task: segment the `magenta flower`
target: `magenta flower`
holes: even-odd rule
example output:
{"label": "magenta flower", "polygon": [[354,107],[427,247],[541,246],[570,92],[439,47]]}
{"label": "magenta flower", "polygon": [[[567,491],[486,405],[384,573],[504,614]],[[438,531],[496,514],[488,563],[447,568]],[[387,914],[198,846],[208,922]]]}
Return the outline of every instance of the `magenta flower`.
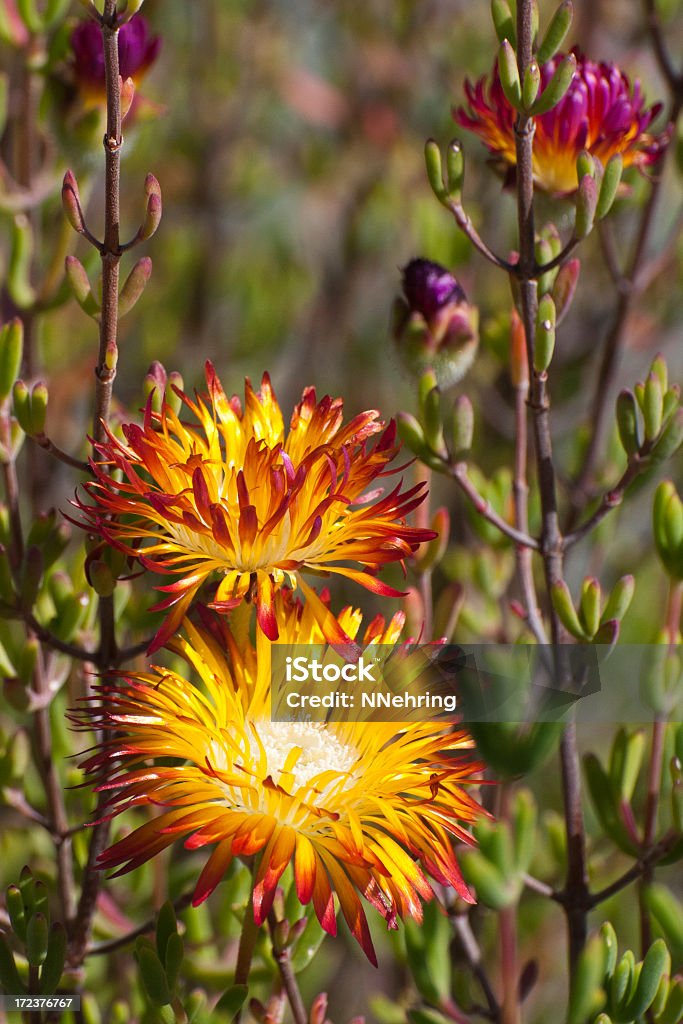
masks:
{"label": "magenta flower", "polygon": [[[587,150],[604,164],[614,154],[621,154],[625,166],[645,167],[656,161],[669,140],[668,130],[658,135],[650,133],[650,126],[663,107],[661,102],[647,108],[638,79],[633,84],[615,63],[594,63],[575,48],[577,67],[568,91],[558,105],[547,113],[536,118],[533,159],[534,180],[540,189],[563,196],[577,189],[576,160],[582,150]],[[467,80],[464,85],[469,107],[454,108],[453,114],[457,123],[477,134],[504,169],[514,168],[516,161],[514,128],[515,112],[504,96],[496,65],[492,77],[481,79],[474,84]],[[560,53],[541,67],[541,90],[545,86],[566,54]]]}

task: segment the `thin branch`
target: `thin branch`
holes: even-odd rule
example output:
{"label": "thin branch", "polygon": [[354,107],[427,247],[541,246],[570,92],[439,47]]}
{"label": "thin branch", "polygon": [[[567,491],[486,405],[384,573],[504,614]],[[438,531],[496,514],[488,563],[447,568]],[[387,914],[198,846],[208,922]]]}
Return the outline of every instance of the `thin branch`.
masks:
{"label": "thin branch", "polygon": [[661,70],[672,93],[675,94],[680,91],[683,86],[683,77],[676,69],[672,62],[665,43],[663,29],[656,6],[655,0],[645,0],[646,22],[647,28],[651,38],[654,52]]}
{"label": "thin branch", "polygon": [[[550,425],[546,374],[537,372],[534,365],[535,328],[538,308],[535,250],[533,155],[534,121],[527,114],[519,113],[515,124],[517,200],[519,240],[519,283],[522,318],[526,337],[530,385],[530,405],[533,421],[538,483],[541,507],[541,549],[548,592],[563,578],[563,542],[558,515],[555,471]],[[585,907],[588,890],[584,821],[581,801],[580,772],[575,723],[569,723],[565,729],[560,748],[565,820],[568,848],[568,859],[566,889],[570,896],[565,907],[568,931],[570,969],[574,968],[587,936],[587,917]],[[528,67],[533,58],[533,0],[517,0],[517,61],[520,80],[525,81]],[[557,668],[563,677],[562,646],[566,634],[555,611],[550,607],[551,636],[558,662]]]}
{"label": "thin branch", "polygon": [[53,649],[80,661],[93,662],[96,658],[96,653],[74,644],[63,641],[54,635],[50,630],[43,626],[36,620],[34,615],[30,612],[17,609],[17,614],[21,615],[23,619],[40,641]]}
{"label": "thin branch", "polygon": [[562,902],[562,896],[552,886],[528,874],[523,874],[522,879],[526,888],[535,893],[556,902]]}
{"label": "thin branch", "polygon": [[446,205],[452,214],[458,227],[466,236],[481,255],[498,268],[504,270],[508,273],[517,274],[517,265],[511,263],[496,255],[481,238],[474,227],[470,218],[460,204],[451,199]]}
{"label": "thin branch", "polygon": [[273,942],[273,955],[277,964],[283,986],[289,1002],[295,1024],[307,1024],[308,1016],[301,995],[291,961],[290,953],[287,948],[279,949],[275,939],[275,931],[279,922],[272,910],[268,916],[268,922]]}
{"label": "thin branch", "polygon": [[591,895],[588,908],[592,909],[618,893],[631,884],[644,876],[651,868],[668,855],[680,837],[677,833],[671,832],[632,865],[628,870],[612,883]]}
{"label": "thin branch", "polygon": [[492,1020],[497,1021],[500,1015],[500,1007],[482,960],[481,950],[470,924],[468,913],[457,913],[452,918],[455,930],[461,943],[464,954],[471,968],[481,987],[488,1006],[489,1012]]}
{"label": "thin branch", "polygon": [[[153,916],[131,931],[120,937],[98,944],[87,949],[85,957],[105,955],[130,945],[137,937],[153,932],[156,926],[156,916]],[[190,906],[193,898],[193,892],[188,892],[177,898],[173,903],[174,908],[178,913]]]}
{"label": "thin branch", "polygon": [[647,445],[638,453],[630,457],[627,467],[616,485],[604,494],[598,506],[590,517],[573,531],[565,535],[563,544],[565,551],[584,538],[593,531],[612,510],[620,506],[628,488],[640,474],[647,469],[647,462],[646,457],[651,445]]}
{"label": "thin branch", "polygon": [[33,441],[42,449],[58,460],[69,466],[78,470],[83,473],[91,474],[92,470],[88,462],[76,458],[65,452],[60,448],[48,437],[43,433],[38,435],[33,435]]}
{"label": "thin branch", "polygon": [[476,511],[491,524],[497,527],[499,531],[516,543],[533,550],[539,550],[539,541],[528,534],[517,529],[499,516],[487,501],[479,493],[467,475],[467,464],[463,462],[446,464],[449,474],[472,503]]}
{"label": "thin branch", "polygon": [[534,276],[537,278],[551,271],[557,267],[560,267],[579,244],[580,240],[572,235],[572,236],[556,257],[544,264],[535,264],[534,271]]}

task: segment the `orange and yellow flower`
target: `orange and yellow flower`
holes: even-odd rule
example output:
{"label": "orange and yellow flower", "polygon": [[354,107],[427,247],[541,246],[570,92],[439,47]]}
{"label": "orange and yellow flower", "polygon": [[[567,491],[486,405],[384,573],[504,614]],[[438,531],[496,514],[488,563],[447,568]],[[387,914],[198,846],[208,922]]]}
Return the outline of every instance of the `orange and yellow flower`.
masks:
{"label": "orange and yellow flower", "polygon": [[213,607],[225,611],[247,598],[255,601],[259,626],[270,639],[278,639],[278,630],[273,608],[274,594],[283,583],[300,590],[310,603],[328,642],[346,643],[349,639],[303,576],[304,572],[345,576],[382,595],[401,596],[401,592],[378,580],[375,573],[386,563],[401,561],[435,533],[407,526],[404,517],[424,499],[423,484],[402,492],[400,483],[386,495],[380,487],[368,493],[365,489],[383,475],[399,449],[394,422],[384,427],[375,411],[365,411],[343,425],[342,399],[322,398],[318,403],[314,388],[306,388],[285,433],[283,417],[266,373],[258,393],[246,381],[244,409],[237,397],[228,399],[210,362],[206,366],[207,394],[192,400],[182,393],[182,401],[199,423],[189,427],[164,400],[160,414],[153,411],[151,396],[142,423],[123,426],[124,444],[111,435],[97,447],[100,460],[91,464],[96,478],[84,486],[94,504],[76,501],[86,520],[80,524],[154,571],[179,577],[175,582],[158,588],[169,596],[155,607],[170,611],[149,650],[156,650],[174,634],[201,585],[211,578],[220,577],[213,596]]}
{"label": "orange and yellow flower", "polygon": [[[255,922],[262,925],[272,908],[276,886],[290,864],[301,904],[311,904],[322,927],[331,935],[336,933],[335,892],[346,923],[371,961],[376,962],[361,895],[382,913],[391,928],[406,914],[421,919],[422,903],[434,895],[426,874],[472,901],[457,864],[450,837],[470,843],[467,826],[482,810],[464,787],[477,784],[481,765],[472,760],[470,738],[445,721],[409,722],[273,722],[270,717],[271,643],[257,630],[256,645],[238,645],[222,616],[199,629],[186,621],[183,634],[170,645],[195,671],[200,685],[194,685],[182,674],[154,666],[149,672],[99,684],[96,696],[75,716],[80,725],[104,731],[105,740],[83,766],[98,779],[97,790],[110,792],[105,813],[112,815],[141,805],[160,812],[100,854],[99,866],[121,874],[139,866],[182,837],[188,850],[213,847],[196,884],[193,903],[197,906],[211,894],[235,857],[258,857],[252,899]],[[288,643],[324,643],[310,604],[295,602],[288,591],[278,593],[276,603],[282,638]],[[367,643],[395,644],[404,623],[400,612],[388,624],[376,617],[364,635]],[[346,633],[355,638],[361,627],[361,613],[346,607],[338,617]]]}
{"label": "orange and yellow flower", "polygon": [[[575,48],[577,67],[567,93],[553,110],[536,118],[533,152],[533,171],[537,187],[561,196],[577,189],[576,160],[583,149],[605,164],[612,155],[622,154],[624,166],[644,167],[657,160],[668,140],[669,133],[651,134],[649,130],[662,105],[646,107],[639,81],[631,85],[627,76],[613,63],[591,61]],[[496,63],[491,79],[483,78],[473,84],[466,80],[465,90],[469,106],[454,109],[456,123],[478,134],[496,160],[508,171],[516,166],[516,154],[514,126],[516,114],[504,95]],[[560,53],[541,67],[541,89],[545,88],[565,54]]]}

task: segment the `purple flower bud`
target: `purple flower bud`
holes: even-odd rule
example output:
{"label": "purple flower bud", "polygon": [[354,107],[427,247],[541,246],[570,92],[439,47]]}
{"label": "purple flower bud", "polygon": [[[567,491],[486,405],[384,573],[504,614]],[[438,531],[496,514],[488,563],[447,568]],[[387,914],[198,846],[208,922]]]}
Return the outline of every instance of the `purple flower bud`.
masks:
{"label": "purple flower bud", "polygon": [[[145,17],[138,14],[120,28],[118,34],[119,65],[120,75],[124,81],[128,78],[138,79],[143,76],[157,58],[161,47],[161,36],[151,36],[149,25]],[[104,54],[101,30],[95,22],[89,20],[79,23],[71,35],[71,45],[73,53],[73,68],[76,79],[87,89],[94,91],[103,90],[105,81]]]}
{"label": "purple flower bud", "polygon": [[411,260],[402,270],[403,295],[395,301],[393,317],[393,335],[403,362],[412,374],[420,375],[427,369],[433,370],[441,387],[448,387],[460,380],[468,370],[475,356],[478,344],[478,311],[468,303],[463,289],[451,273],[435,262],[419,258]]}
{"label": "purple flower bud", "polygon": [[410,261],[403,269],[403,292],[411,312],[419,312],[428,321],[449,303],[466,301],[465,293],[455,278],[444,267],[434,262],[419,257]]}

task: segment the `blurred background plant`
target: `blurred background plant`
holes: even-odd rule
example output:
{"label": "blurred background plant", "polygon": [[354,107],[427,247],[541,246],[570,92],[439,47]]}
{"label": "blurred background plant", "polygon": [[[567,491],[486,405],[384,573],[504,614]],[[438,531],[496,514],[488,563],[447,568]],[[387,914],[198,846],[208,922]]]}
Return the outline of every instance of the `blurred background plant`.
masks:
{"label": "blurred background plant", "polygon": [[[606,132],[632,124],[660,139],[655,162],[622,170],[615,145],[593,154],[586,136],[564,140],[561,192],[534,166],[536,227],[529,232],[530,177],[518,169],[514,131],[503,159],[453,122],[450,109],[468,106],[463,80],[489,76],[496,57],[503,103],[539,116],[549,79],[531,59],[532,29],[519,27],[532,6],[450,0],[212,1],[191,5],[146,0],[143,13],[119,30],[125,145],[110,149],[108,175],[122,157],[121,238],[137,251],[123,254],[118,354],[105,322],[113,261],[87,241],[93,225],[114,223],[105,199],[102,136],[106,131],[101,33],[83,5],[62,0],[0,0],[0,254],[4,270],[0,346],[0,457],[5,493],[0,515],[0,671],[0,844],[5,900],[0,912],[0,980],[6,992],[82,991],[84,1021],[231,1020],[248,998],[234,976],[239,929],[249,890],[249,873],[236,866],[208,904],[188,910],[193,855],[169,853],[101,889],[92,866],[94,805],[71,756],[80,750],[64,719],[97,669],[136,662],[149,639],[150,586],[138,587],[118,553],[90,545],[88,562],[62,514],[84,470],[96,408],[93,368],[115,374],[111,426],[135,418],[151,388],[185,381],[191,394],[209,357],[233,391],[268,367],[283,409],[291,408],[306,384],[345,398],[348,414],[377,407],[387,419],[401,409],[401,434],[420,459],[409,472],[430,481],[431,503],[414,517],[441,534],[409,567],[408,634],[473,642],[574,638],[586,643],[659,643],[661,653],[645,685],[655,725],[564,732],[553,725],[480,727],[474,736],[497,784],[485,793],[496,820],[477,827],[478,848],[461,859],[480,901],[472,912],[445,891],[446,915],[428,905],[424,921],[389,934],[371,921],[381,968],[375,972],[342,936],[324,942],[315,922],[260,939],[244,1019],[281,1020],[294,973],[311,1024],[365,1017],[382,1023],[651,1021],[674,1024],[683,1018],[683,893],[680,882],[683,733],[680,724],[680,637],[683,517],[677,380],[681,380],[681,148],[677,125],[683,95],[682,8],[677,0],[583,3],[541,4],[538,65],[577,44],[590,61],[615,61],[629,80],[606,76],[623,101]],[[548,477],[537,473],[534,454],[547,438],[547,391],[561,546],[554,537]],[[276,910],[292,923],[300,911],[285,885]],[[418,257],[431,262],[416,281],[400,271]],[[589,66],[586,88],[601,94],[600,69]],[[363,595],[363,608],[386,613],[387,601]],[[569,83],[566,63],[554,85],[558,102]],[[342,582],[332,590],[339,607],[353,598]],[[651,125],[639,118],[657,100],[664,105]],[[630,85],[638,78],[647,100],[636,102]],[[129,2],[121,17],[131,19],[142,4]]]}

